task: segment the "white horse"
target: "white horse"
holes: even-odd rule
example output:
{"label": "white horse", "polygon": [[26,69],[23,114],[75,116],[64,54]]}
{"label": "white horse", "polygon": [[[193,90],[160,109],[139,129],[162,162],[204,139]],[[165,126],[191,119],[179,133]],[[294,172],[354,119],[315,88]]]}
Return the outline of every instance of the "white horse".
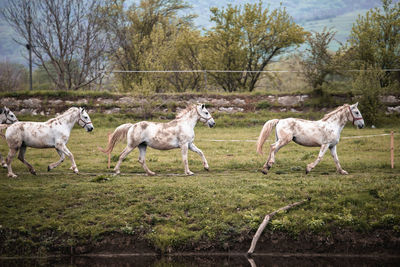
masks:
{"label": "white horse", "polygon": [[364,121],[362,116],[357,107],[358,103],[351,105],[346,104],[325,115],[321,120],[315,121],[311,121],[293,118],[281,119],[273,119],[266,122],[261,131],[257,143],[257,152],[262,155],[262,146],[270,134],[274,126],[276,126],[276,142],[271,145],[271,150],[268,159],[263,167],[262,171],[265,175],[275,162],[275,155],[279,149],[287,144],[292,140],[296,143],[305,146],[313,147],[320,146],[321,148],[318,157],[314,162],[307,165],[305,173],[309,173],[321,160],[323,156],[329,148],[336,165],[337,171],[341,174],[348,174],[348,172],[342,169],[337,155],[336,146],[339,141],[341,132],[347,121],[350,121],[359,128],[364,128]]}
{"label": "white horse", "polygon": [[[9,125],[14,123],[18,121],[17,117],[15,115],[11,110],[6,107],[2,108],[0,108],[0,124],[5,124],[0,126],[0,130],[6,129]],[[2,167],[7,168],[7,165],[3,158],[1,154],[0,155],[0,160]]]}
{"label": "white horse", "polygon": [[210,128],[214,127],[215,123],[211,115],[206,109],[204,104],[191,105],[179,113],[175,119],[167,123],[157,123],[144,121],[133,124],[129,123],[121,125],[117,128],[110,137],[107,148],[103,149],[99,148],[104,153],[111,153],[116,143],[125,138],[127,139],[127,145],[120,155],[119,159],[114,169],[116,174],[120,174],[120,165],[124,159],[135,147],[139,147],[139,162],[142,166],[148,175],[156,175],[147,166],[145,162],[146,146],[161,150],[168,150],[176,148],[181,148],[183,162],[186,175],[193,175],[188,166],[188,160],[187,155],[188,149],[197,153],[201,156],[204,168],[208,170],[209,166],[203,152],[195,146],[194,141],[195,134],[194,127],[199,120],[204,123],[207,123]]}
{"label": "white horse", "polygon": [[64,160],[65,155],[69,157],[72,163],[71,170],[78,174],[78,170],[73,155],[66,146],[70,136],[70,132],[76,123],[89,132],[93,130],[94,128],[86,111],[82,108],[72,107],[62,114],[45,122],[16,122],[8,128],[5,135],[9,148],[9,152],[7,157],[8,177],[14,178],[18,176],[12,172],[11,163],[18,150],[19,150],[18,159],[24,163],[32,174],[36,175],[34,168],[26,161],[24,157],[27,147],[40,148],[55,148],[60,156],[60,160],[48,166],[48,171],[58,166]]}

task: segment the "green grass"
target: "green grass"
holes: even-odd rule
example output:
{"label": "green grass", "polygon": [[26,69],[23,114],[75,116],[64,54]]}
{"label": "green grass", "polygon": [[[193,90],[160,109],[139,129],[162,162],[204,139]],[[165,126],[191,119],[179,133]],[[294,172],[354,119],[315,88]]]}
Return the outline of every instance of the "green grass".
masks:
{"label": "green grass", "polygon": [[[59,159],[55,149],[27,149],[26,158],[36,169],[38,176],[31,175],[23,164],[16,159],[13,163],[13,171],[20,176],[16,179],[6,178],[6,169],[0,169],[0,232],[4,241],[3,254],[14,254],[49,253],[55,247],[66,247],[98,241],[113,232],[131,235],[148,242],[158,250],[165,252],[186,249],[190,250],[223,244],[231,244],[242,240],[255,232],[266,214],[290,203],[311,197],[312,202],[275,216],[265,231],[283,231],[295,236],[303,232],[308,232],[328,235],[335,229],[347,228],[367,233],[377,229],[393,230],[400,235],[400,185],[399,166],[400,150],[395,150],[396,164],[395,169],[390,169],[389,136],[357,139],[342,139],[338,146],[338,154],[343,168],[350,173],[346,176],[337,175],[332,157],[327,153],[321,163],[309,174],[305,175],[305,166],[316,158],[319,149],[303,147],[292,143],[281,149],[277,155],[275,164],[266,177],[259,172],[267,156],[256,155],[254,142],[215,142],[210,140],[253,140],[257,138],[263,122],[261,116],[252,126],[236,127],[221,123],[226,126],[210,129],[200,124],[196,128],[196,145],[206,154],[210,167],[210,172],[205,171],[197,154],[189,152],[189,166],[196,175],[189,177],[183,176],[183,166],[179,150],[160,151],[149,148],[147,152],[147,166],[158,174],[154,177],[147,177],[137,160],[139,151],[135,149],[121,165],[121,175],[116,177],[107,168],[107,157],[96,149],[105,145],[108,133],[115,129],[97,126],[108,124],[95,121],[95,132],[89,133],[77,127],[73,130],[68,146],[75,157],[80,172],[78,176],[69,170],[70,162],[67,158],[57,169],[47,172],[47,165]],[[346,126],[341,137],[387,133],[392,129],[369,129],[359,130]],[[0,139],[0,151],[4,156],[7,151],[5,141]],[[114,154],[119,153],[125,146],[121,143],[116,146]],[[241,116],[231,119],[241,125]],[[395,144],[400,144],[400,136],[395,134]],[[263,150],[269,151],[267,144]]]}

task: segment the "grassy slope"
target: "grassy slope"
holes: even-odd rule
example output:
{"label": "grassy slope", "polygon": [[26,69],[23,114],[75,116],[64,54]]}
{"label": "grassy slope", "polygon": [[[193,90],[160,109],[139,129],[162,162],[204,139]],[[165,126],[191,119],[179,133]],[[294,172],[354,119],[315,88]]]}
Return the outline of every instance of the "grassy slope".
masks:
{"label": "grassy slope", "polygon": [[[144,239],[161,251],[201,248],[215,245],[228,247],[256,230],[264,215],[282,206],[312,196],[311,203],[275,217],[268,227],[268,231],[284,231],[295,235],[303,231],[330,235],[330,231],[343,227],[365,232],[380,228],[393,230],[399,234],[400,210],[400,187],[399,166],[392,170],[389,165],[389,136],[382,137],[342,140],[337,150],[343,167],[351,174],[344,177],[336,174],[333,161],[328,153],[320,164],[307,176],[304,172],[305,165],[314,160],[319,148],[305,148],[292,143],[282,149],[277,156],[277,163],[266,177],[258,171],[266,158],[255,154],[255,142],[212,142],[211,139],[227,139],[256,140],[261,127],[218,127],[212,130],[200,125],[196,129],[196,145],[204,151],[211,168],[210,172],[203,171],[198,154],[190,153],[189,164],[195,176],[185,178],[179,150],[165,151],[148,150],[147,159],[148,167],[159,174],[155,177],[146,177],[137,160],[138,152],[134,151],[122,165],[122,175],[114,178],[106,167],[106,157],[97,151],[97,146],[104,145],[108,133],[114,129],[97,127],[93,133],[87,133],[78,127],[74,129],[68,146],[74,154],[81,175],[74,175],[67,169],[70,165],[69,159],[52,172],[47,173],[47,165],[59,158],[54,150],[28,149],[26,157],[36,168],[39,176],[32,176],[18,159],[13,162],[14,171],[20,175],[18,179],[6,178],[6,170],[0,169],[0,234],[4,237],[3,251],[29,254],[32,247],[41,246],[43,253],[60,241],[66,246],[99,240],[110,232],[118,232]],[[357,130],[349,127],[344,129],[343,136],[365,135],[387,133],[390,129],[373,129]],[[0,141],[0,152],[5,155],[6,145]],[[123,143],[116,147],[116,153],[123,149]],[[400,143],[400,136],[396,135],[395,144]],[[400,151],[395,149],[396,158],[400,158]],[[19,233],[15,236],[8,234],[10,230]]]}

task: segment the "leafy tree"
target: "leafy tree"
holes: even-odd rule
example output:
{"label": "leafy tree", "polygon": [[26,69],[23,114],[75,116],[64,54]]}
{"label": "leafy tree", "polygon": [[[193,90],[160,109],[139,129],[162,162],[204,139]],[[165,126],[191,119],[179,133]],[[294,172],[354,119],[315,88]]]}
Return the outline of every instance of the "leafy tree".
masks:
{"label": "leafy tree", "polygon": [[284,8],[275,9],[270,12],[269,8],[264,9],[261,1],[257,4],[247,4],[233,7],[230,5],[225,9],[211,8],[211,19],[217,25],[207,32],[207,52],[203,59],[203,65],[210,69],[218,70],[237,71],[245,70],[245,72],[221,73],[222,72],[210,73],[215,80],[225,91],[247,90],[253,91],[257,82],[261,76],[261,72],[271,61],[275,57],[287,51],[293,46],[303,43],[306,33],[299,25],[295,24]]}
{"label": "leafy tree", "polygon": [[150,70],[163,70],[168,67],[162,64],[162,62],[167,62],[166,57],[175,48],[173,44],[181,28],[184,29],[189,26],[192,16],[188,16],[178,17],[177,13],[189,7],[180,0],[144,0],[140,1],[139,5],[132,4],[128,8],[124,8],[126,1],[122,0],[113,0],[108,2],[107,6],[103,10],[103,15],[107,18],[105,23],[106,31],[110,33],[109,40],[114,50],[110,57],[116,68],[123,71],[140,71],[132,73],[121,73],[117,77],[121,84],[123,90],[143,90],[143,88],[150,88],[155,91],[162,91],[165,84],[161,79],[156,79],[147,73],[139,72]]}
{"label": "leafy tree", "polygon": [[[381,69],[400,69],[400,2],[392,4],[392,0],[382,0],[382,8],[377,8],[369,10],[365,16],[359,16],[351,31],[349,41],[354,67],[359,68],[363,66],[372,66]],[[387,70],[385,77],[396,76],[400,82],[400,72],[393,73]],[[381,86],[387,86],[389,81],[383,77],[381,80]]]}
{"label": "leafy tree", "polygon": [[329,45],[334,38],[336,32],[331,31],[325,28],[321,33],[315,32],[307,36],[306,41],[307,47],[305,50],[305,54],[301,63],[303,70],[303,75],[308,84],[312,87],[315,93],[321,94],[322,87],[323,83],[327,82],[327,78],[328,76],[336,73],[336,66],[334,56],[334,54],[328,50]]}

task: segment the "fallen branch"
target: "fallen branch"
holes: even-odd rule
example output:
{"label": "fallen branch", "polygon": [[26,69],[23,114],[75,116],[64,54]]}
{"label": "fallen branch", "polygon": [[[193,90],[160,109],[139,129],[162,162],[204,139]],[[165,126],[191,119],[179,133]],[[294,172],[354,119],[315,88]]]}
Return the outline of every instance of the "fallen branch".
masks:
{"label": "fallen branch", "polygon": [[255,248],[259,238],[271,218],[278,212],[288,210],[294,207],[302,204],[311,200],[311,198],[308,198],[308,199],[290,204],[275,211],[266,215],[263,221],[260,225],[256,233],[253,238],[250,248],[247,253],[247,255],[249,255],[253,254]]}

